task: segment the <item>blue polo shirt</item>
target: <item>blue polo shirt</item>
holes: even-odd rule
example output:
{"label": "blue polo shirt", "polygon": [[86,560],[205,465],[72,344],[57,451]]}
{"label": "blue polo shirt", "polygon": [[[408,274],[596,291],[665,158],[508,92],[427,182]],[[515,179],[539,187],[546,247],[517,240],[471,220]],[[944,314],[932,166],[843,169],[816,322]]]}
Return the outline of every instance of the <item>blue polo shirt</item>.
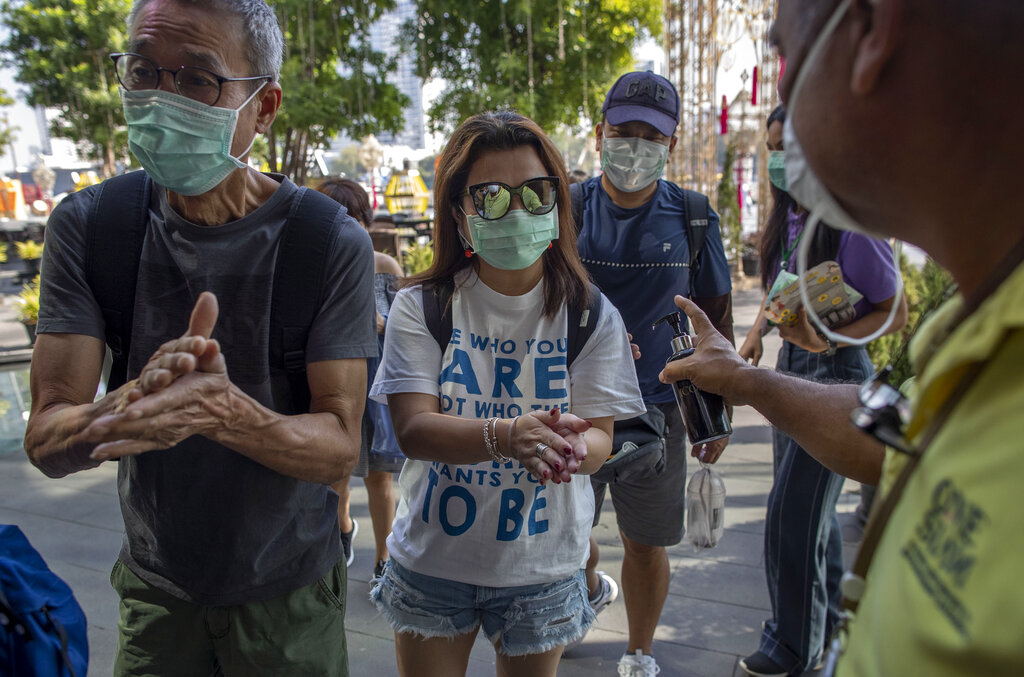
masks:
{"label": "blue polo shirt", "polygon": [[672,329],[665,323],[652,330],[652,323],[677,309],[672,299],[677,294],[699,298],[723,296],[731,291],[731,278],[720,235],[718,215],[712,210],[700,269],[694,280],[694,290],[690,290],[689,247],[685,222],[685,199],[683,190],[674,183],[659,179],[657,192],[646,204],[633,208],[623,208],[613,203],[601,184],[599,176],[583,182],[583,221],[578,241],[579,253],[593,280],[619,311],[643,356],[635,364],[638,380],[645,402],[661,404],[674,401],[671,388],[658,380],[658,375],[671,354]]}

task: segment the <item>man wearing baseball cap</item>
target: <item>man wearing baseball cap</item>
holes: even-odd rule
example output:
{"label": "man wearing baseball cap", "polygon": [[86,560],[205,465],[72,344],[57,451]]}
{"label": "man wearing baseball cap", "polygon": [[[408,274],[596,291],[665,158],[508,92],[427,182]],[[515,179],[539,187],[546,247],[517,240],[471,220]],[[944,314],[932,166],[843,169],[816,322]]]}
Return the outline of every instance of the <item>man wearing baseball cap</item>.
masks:
{"label": "man wearing baseball cap", "polygon": [[[652,329],[653,322],[675,311],[674,294],[688,295],[705,311],[719,331],[732,341],[731,281],[715,213],[705,197],[661,178],[669,153],[675,148],[680,105],[677,92],[669,80],[649,71],[624,74],[610,89],[603,107],[603,120],[595,126],[596,148],[601,156],[603,174],[571,188],[579,233],[578,244],[581,257],[597,285],[618,309],[642,354],[635,367],[648,410],[660,410],[666,421],[664,461],[647,470],[617,472],[610,484],[591,477],[595,493],[596,525],[607,486],[610,491],[625,552],[621,579],[629,627],[629,645],[619,664],[619,675],[653,676],[658,670],[650,648],[667,593],[670,573],[666,547],[680,543],[684,530],[686,436],[671,388],[657,379],[671,352],[672,331],[665,322]],[[593,537],[587,575],[592,605],[598,612],[617,597],[617,585],[608,575],[596,570],[599,553]],[[692,448],[692,454],[712,464],[720,456],[727,439]],[[704,230],[703,244],[693,232]],[[692,261],[691,248],[699,252]]]}

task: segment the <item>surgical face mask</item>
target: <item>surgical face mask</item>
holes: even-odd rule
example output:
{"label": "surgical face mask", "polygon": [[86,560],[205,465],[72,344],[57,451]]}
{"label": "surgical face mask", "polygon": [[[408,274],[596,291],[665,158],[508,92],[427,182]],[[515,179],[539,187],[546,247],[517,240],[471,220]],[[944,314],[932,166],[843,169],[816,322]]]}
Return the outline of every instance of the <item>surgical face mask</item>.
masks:
{"label": "surgical face mask", "polygon": [[[181,195],[194,196],[207,192],[222,182],[234,170],[247,167],[246,163],[231,155],[230,150],[240,111],[257,95],[260,87],[237,109],[212,107],[171,92],[160,90],[121,91],[124,112],[128,127],[129,149],[155,183]],[[244,157],[252,147],[255,137],[240,157]]]}
{"label": "surgical face mask", "polygon": [[[832,35],[850,7],[851,0],[843,0],[829,19],[808,54],[796,79],[788,107],[789,111],[783,129],[786,182],[791,196],[810,213],[797,252],[797,270],[801,300],[805,308],[811,308],[806,279],[808,253],[816,227],[823,221],[835,228],[850,231],[871,237],[879,237],[863,227],[847,213],[815,174],[807,161],[796,135],[793,121],[798,112],[798,102],[810,71],[819,60]],[[853,345],[864,345],[884,335],[892,325],[898,312],[903,292],[902,276],[898,274],[898,286],[891,311],[882,326],[870,335],[862,338],[849,337],[830,330],[814,312],[808,312],[808,318],[820,333],[833,341]],[[898,262],[902,248],[898,240],[894,252],[894,262]],[[899,264],[895,263],[898,273]]]}
{"label": "surgical face mask", "polygon": [[611,138],[605,137],[602,141],[602,168],[612,185],[624,192],[635,192],[647,187],[661,177],[668,157],[669,146],[639,138]]}
{"label": "surgical face mask", "polygon": [[787,185],[785,163],[785,155],[784,151],[774,151],[770,151],[768,166],[768,171],[770,182],[783,192],[788,192]]}
{"label": "surgical face mask", "polygon": [[535,215],[523,210],[511,210],[498,220],[485,220],[475,213],[465,214],[470,234],[472,248],[481,258],[493,267],[503,270],[522,270],[535,263],[558,235],[557,208],[546,214]]}

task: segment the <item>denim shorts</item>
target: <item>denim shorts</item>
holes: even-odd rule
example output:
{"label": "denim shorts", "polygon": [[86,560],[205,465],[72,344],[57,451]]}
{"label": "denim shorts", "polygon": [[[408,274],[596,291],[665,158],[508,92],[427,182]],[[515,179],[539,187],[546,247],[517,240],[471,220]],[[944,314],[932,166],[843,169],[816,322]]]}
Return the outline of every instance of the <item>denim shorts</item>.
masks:
{"label": "denim shorts", "polygon": [[519,656],[542,653],[582,638],[597,617],[587,600],[586,580],[582,569],[571,577],[549,584],[499,588],[474,585],[418,574],[389,559],[386,564],[384,573],[372,589],[370,597],[396,633],[412,633],[427,638],[443,637],[451,638],[472,632],[482,624],[485,636],[506,656]]}

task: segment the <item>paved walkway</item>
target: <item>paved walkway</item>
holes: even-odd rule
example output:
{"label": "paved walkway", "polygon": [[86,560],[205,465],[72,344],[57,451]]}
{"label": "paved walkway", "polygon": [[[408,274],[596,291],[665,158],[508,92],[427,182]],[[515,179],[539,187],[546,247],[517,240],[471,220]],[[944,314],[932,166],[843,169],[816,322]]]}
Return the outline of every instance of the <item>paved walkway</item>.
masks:
{"label": "paved walkway", "polygon": [[[669,596],[657,630],[654,651],[664,677],[709,677],[743,675],[737,661],[757,648],[761,623],[770,613],[762,566],[762,540],[765,505],[772,478],[770,431],[763,418],[749,408],[737,409],[733,441],[717,466],[727,485],[726,533],[716,549],[696,552],[685,542],[669,550],[672,573]],[[0,452],[0,523],[19,524],[53,569],[69,583],[88,615],[92,676],[111,673],[117,618],[117,600],[107,578],[122,540],[122,523],[116,497],[114,464],[58,480],[49,480],[31,466],[20,451]],[[349,572],[348,633],[352,677],[385,677],[396,674],[392,632],[367,599],[373,560],[373,544],[365,490],[359,481],[352,482],[351,511],[363,524],[355,543],[356,559]],[[622,598],[604,611],[582,645],[564,656],[558,674],[567,677],[616,674],[616,663],[628,639]],[[608,500],[602,522],[596,530],[602,556],[601,567],[618,580],[623,556]],[[753,321],[760,295],[755,289],[735,294],[736,336],[742,338]],[[14,320],[11,298],[7,296],[0,307],[0,346],[24,343],[23,329]],[[474,677],[494,674],[493,650],[478,638],[467,674]],[[857,503],[857,486],[849,481],[840,500],[841,521],[848,539],[857,535],[850,516]],[[765,366],[772,366],[779,343],[775,334],[767,339]],[[847,542],[848,559],[854,547]]]}

